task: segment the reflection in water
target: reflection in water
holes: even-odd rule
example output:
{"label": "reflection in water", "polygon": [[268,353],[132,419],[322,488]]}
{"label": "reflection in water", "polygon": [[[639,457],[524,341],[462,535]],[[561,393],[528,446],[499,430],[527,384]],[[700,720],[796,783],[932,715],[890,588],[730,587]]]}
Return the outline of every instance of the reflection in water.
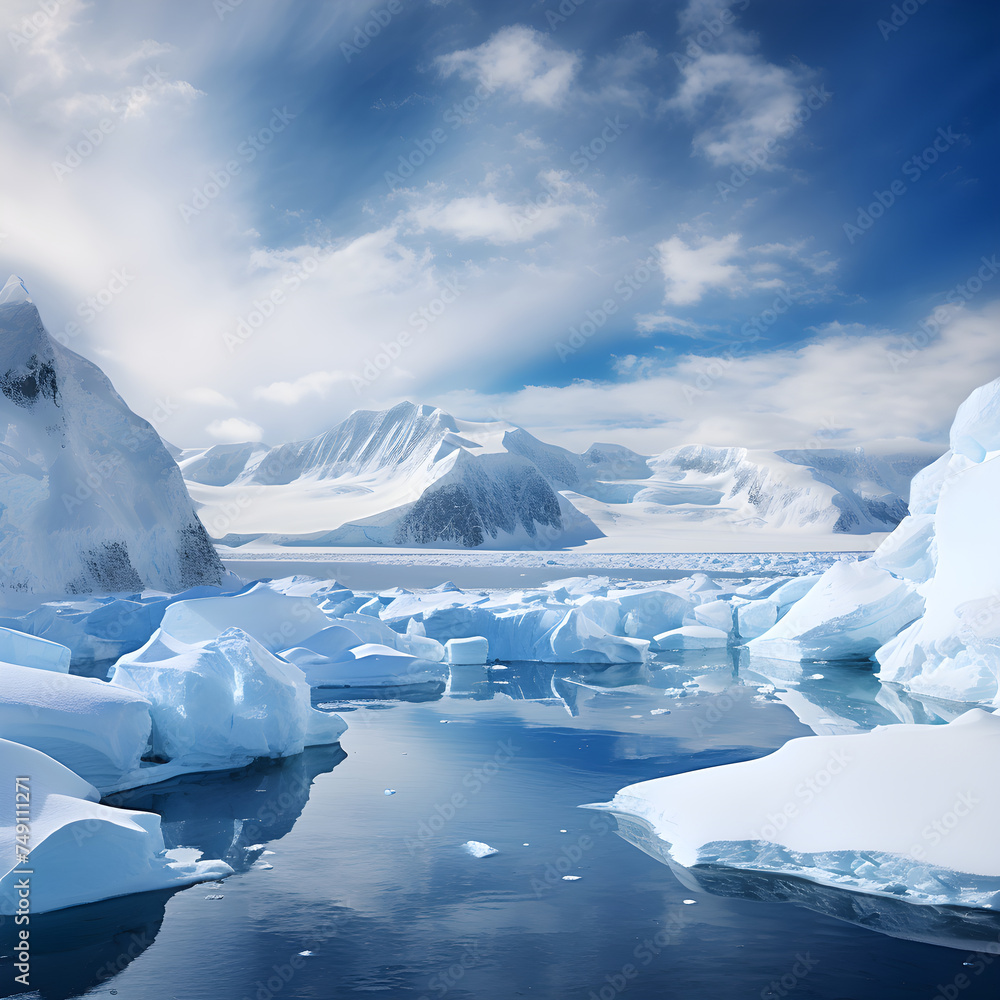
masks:
{"label": "reflection in water", "polygon": [[916,904],[883,896],[875,896],[818,884],[794,877],[705,865],[684,868],[667,853],[666,844],[649,824],[632,816],[612,814],[617,822],[619,836],[668,867],[683,886],[694,891],[701,890],[717,896],[769,902],[787,902],[895,938],[979,953],[1000,954],[1000,914],[984,910]]}
{"label": "reflection in water", "polygon": [[775,686],[774,697],[791,709],[801,721],[819,735],[833,735],[867,732],[879,725],[906,723],[937,724],[956,718],[965,708],[915,698],[900,688],[881,684],[873,672],[873,664],[867,661],[849,662],[805,662],[787,661],[748,655],[747,649],[742,649],[738,673],[745,684],[771,683]]}
{"label": "reflection in water", "polygon": [[[163,921],[166,904],[174,889],[128,896],[39,915],[32,915],[30,919],[31,968],[30,984],[43,1000],[65,1000],[75,997],[112,978],[142,954],[153,942]],[[15,972],[11,954],[17,931],[12,919],[7,918],[0,930],[0,986],[15,994]]]}
{"label": "reflection in water", "polygon": [[161,817],[164,840],[167,848],[192,848],[202,851],[204,857],[224,860],[238,872],[248,870],[259,857],[265,843],[285,836],[299,817],[308,799],[311,786],[317,775],[331,771],[348,756],[338,744],[311,748],[296,756],[272,760],[260,760],[250,766],[231,772],[217,772],[173,779],[157,785],[114,794],[106,800],[112,805],[158,813]]}

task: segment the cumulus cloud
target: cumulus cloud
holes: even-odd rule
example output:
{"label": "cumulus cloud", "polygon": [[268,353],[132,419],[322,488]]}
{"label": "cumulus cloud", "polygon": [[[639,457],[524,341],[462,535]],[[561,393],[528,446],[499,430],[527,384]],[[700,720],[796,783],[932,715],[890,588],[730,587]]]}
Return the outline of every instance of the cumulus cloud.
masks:
{"label": "cumulus cloud", "polygon": [[809,253],[804,243],[769,243],[743,248],[741,234],[733,232],[717,238],[701,234],[687,242],[678,234],[656,245],[665,284],[664,302],[675,305],[694,305],[711,292],[723,292],[731,297],[746,295],[754,291],[790,289],[799,301],[829,295],[834,289],[827,279],[838,266],[838,261],[825,252]]}
{"label": "cumulus cloud", "polygon": [[253,391],[254,398],[287,406],[293,406],[310,396],[326,396],[332,387],[350,380],[350,374],[337,371],[317,371],[305,375],[293,381],[278,381],[265,386],[258,386]]}
{"label": "cumulus cloud", "polygon": [[[724,24],[717,19],[718,7],[703,0],[693,0],[680,14],[680,28],[695,33],[688,37],[688,49],[677,56],[682,79],[679,90],[665,106],[679,112],[695,123],[694,150],[718,166],[738,164],[770,144],[785,139],[794,132],[800,122],[807,95],[804,91],[812,74],[804,67],[785,67],[769,62],[756,52],[757,40],[736,23]],[[772,170],[778,162],[769,154],[757,167]],[[713,21],[718,30],[696,31],[707,21]],[[698,43],[703,37],[707,47]]]}
{"label": "cumulus cloud", "polygon": [[263,436],[262,428],[251,420],[235,417],[212,421],[205,429],[212,438],[221,443],[258,442],[262,440]]}
{"label": "cumulus cloud", "polygon": [[456,51],[438,58],[437,65],[441,73],[446,77],[456,73],[465,79],[476,82],[490,89],[501,89],[525,102],[555,108],[564,102],[578,73],[580,57],[553,44],[548,36],[525,25],[513,25],[499,30],[484,43],[474,48]]}

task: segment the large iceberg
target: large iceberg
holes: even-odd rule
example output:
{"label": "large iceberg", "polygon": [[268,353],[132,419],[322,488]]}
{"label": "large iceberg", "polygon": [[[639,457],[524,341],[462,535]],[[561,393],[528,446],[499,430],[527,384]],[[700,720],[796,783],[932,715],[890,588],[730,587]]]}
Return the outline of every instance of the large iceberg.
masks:
{"label": "large iceberg", "polygon": [[112,673],[111,684],[138,692],[149,701],[152,722],[151,749],[153,757],[192,771],[240,766],[258,757],[277,757],[298,754],[307,746],[337,742],[346,727],[338,716],[316,710],[311,705],[310,688],[300,667],[272,654],[252,636],[238,628],[226,628],[218,635],[202,641],[184,641],[160,628],[143,648],[119,659]]}
{"label": "large iceberg", "polygon": [[165,850],[158,815],[100,805],[100,793],[88,782],[38,750],[0,738],[0,775],[9,793],[0,798],[0,853],[6,860],[0,880],[0,914],[11,915],[24,908],[24,898],[30,899],[30,912],[37,914],[127,894],[179,887],[232,874],[232,868],[221,861],[174,861]]}
{"label": "large iceberg", "polygon": [[99,368],[56,342],[45,330],[36,308],[20,280],[12,276],[0,293],[0,532],[5,557],[0,568],[0,590],[71,593],[96,591],[134,591],[149,586],[175,592],[199,584],[219,584],[224,570],[195,512],[178,467],[152,426],[129,409]]}
{"label": "large iceberg", "polygon": [[874,657],[880,665],[880,679],[904,686],[913,694],[960,702],[1000,704],[1000,534],[995,515],[1000,482],[1000,379],[975,390],[959,409],[951,430],[951,451],[913,477],[909,515],[866,561],[852,569],[834,564],[815,588],[769,631],[748,644],[751,654],[790,659],[829,659],[841,656]]}
{"label": "large iceberg", "polygon": [[1000,857],[995,836],[1000,823],[1000,786],[995,779],[1000,757],[1000,717],[974,708],[947,725],[892,725],[858,735],[805,737],[793,740],[766,757],[646,781],[623,788],[604,809],[649,823],[670,859],[687,868],[709,866],[791,875],[828,886],[890,896],[922,904],[992,907],[1000,905]]}

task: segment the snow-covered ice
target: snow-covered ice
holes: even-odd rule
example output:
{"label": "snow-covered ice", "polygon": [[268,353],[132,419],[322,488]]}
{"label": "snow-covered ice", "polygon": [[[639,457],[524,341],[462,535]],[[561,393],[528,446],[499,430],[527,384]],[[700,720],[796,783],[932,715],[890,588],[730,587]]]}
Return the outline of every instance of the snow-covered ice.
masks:
{"label": "snow-covered ice", "polygon": [[460,639],[450,639],[445,643],[446,661],[453,665],[484,665],[488,662],[489,654],[489,644],[487,638],[474,636]]}
{"label": "snow-covered ice", "polygon": [[[38,750],[0,738],[0,776],[10,793],[0,797],[0,853],[6,860],[0,880],[0,914],[10,915],[17,912],[19,869],[30,868],[31,912],[38,914],[126,894],[179,887],[232,874],[232,869],[222,861],[202,860],[182,862],[172,860],[165,852],[159,815],[101,805],[96,787]],[[30,776],[30,864],[16,865],[15,778]]]}
{"label": "snow-covered ice", "polygon": [[937,905],[1000,906],[1000,857],[995,840],[1000,820],[1000,787],[995,778],[1000,759],[1000,717],[974,708],[946,726],[893,725],[850,736],[813,736],[792,740],[767,757],[645,781],[622,789],[605,808],[649,823],[672,859],[683,867],[714,865],[759,872],[778,872],[827,885]]}
{"label": "snow-covered ice", "polygon": [[483,858],[500,853],[497,849],[485,843],[477,841],[469,841],[462,845],[464,850],[474,858]]}

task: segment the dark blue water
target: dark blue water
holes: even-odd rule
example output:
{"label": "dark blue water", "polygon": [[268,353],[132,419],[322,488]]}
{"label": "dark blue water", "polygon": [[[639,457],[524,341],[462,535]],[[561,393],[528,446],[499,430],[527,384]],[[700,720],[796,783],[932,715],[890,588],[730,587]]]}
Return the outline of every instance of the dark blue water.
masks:
{"label": "dark blue water", "polygon": [[[98,904],[37,919],[33,997],[117,996],[125,1000],[289,1000],[373,995],[394,998],[734,998],[946,998],[995,996],[1000,985],[1000,961],[928,942],[966,933],[948,925],[950,916],[907,905],[712,871],[682,885],[671,869],[618,836],[613,817],[577,808],[582,803],[609,800],[622,785],[651,777],[759,756],[808,731],[785,706],[743,684],[722,655],[712,663],[600,675],[526,665],[495,672],[465,667],[447,695],[425,691],[424,700],[341,704],[350,725],[342,745],[232,773],[191,778],[113,797],[116,804],[159,811],[168,843],[228,859],[238,873],[222,883]],[[843,686],[858,705],[872,700],[878,684],[865,674]],[[468,840],[487,842],[501,853],[477,860],[460,848]]]}

